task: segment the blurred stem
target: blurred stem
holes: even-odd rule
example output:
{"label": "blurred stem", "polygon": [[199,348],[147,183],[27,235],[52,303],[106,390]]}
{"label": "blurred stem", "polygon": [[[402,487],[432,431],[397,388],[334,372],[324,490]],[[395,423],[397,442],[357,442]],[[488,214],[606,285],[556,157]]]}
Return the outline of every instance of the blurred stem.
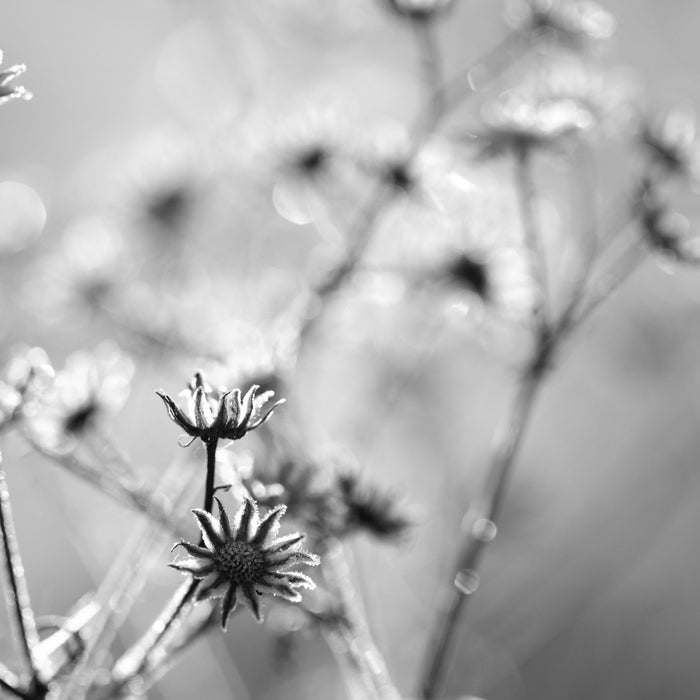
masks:
{"label": "blurred stem", "polygon": [[39,672],[32,652],[37,645],[39,639],[22,563],[10,505],[10,496],[4,472],[0,468],[0,537],[2,541],[4,569],[7,583],[6,597],[11,626],[13,626],[23,659],[32,679],[32,686],[40,685]]}
{"label": "blurred stem", "polygon": [[24,700],[28,700],[29,696],[27,692],[20,687],[19,678],[2,664],[0,662],[0,691],[6,692],[14,697],[21,698]]}
{"label": "blurred stem", "polygon": [[515,151],[515,181],[519,207],[525,242],[529,250],[533,277],[538,287],[538,299],[535,311],[541,331],[545,331],[549,326],[550,318],[550,301],[547,262],[542,239],[542,233],[537,214],[537,199],[535,185],[533,176],[530,149],[524,146]]}
{"label": "blurred stem", "polygon": [[455,635],[466,608],[467,602],[478,586],[477,571],[485,546],[496,537],[496,522],[499,516],[506,487],[526,429],[529,423],[536,398],[542,385],[554,346],[549,336],[541,336],[531,361],[521,373],[516,393],[504,422],[496,434],[491,463],[485,475],[484,482],[469,507],[463,521],[463,536],[454,569],[455,584],[438,615],[426,656],[421,682],[421,697],[427,700],[435,699],[441,690],[455,641]]}
{"label": "blurred stem", "polygon": [[345,552],[342,543],[336,539],[328,542],[322,558],[324,576],[329,590],[336,602],[340,604],[344,620],[335,626],[338,633],[343,641],[354,666],[358,670],[371,697],[381,700],[400,700],[400,695],[390,676],[382,655],[373,641],[359,597],[352,579]]}
{"label": "blurred stem", "polygon": [[391,191],[386,185],[381,184],[363,208],[347,233],[348,249],[346,256],[326,277],[316,284],[311,294],[311,300],[298,334],[299,357],[304,352],[309,338],[322,323],[335,295],[346,283],[359,264],[370,241],[377,220],[385,205],[392,197]]}
{"label": "blurred stem", "polygon": [[[198,579],[193,578],[181,585],[141,640],[123,655],[119,663],[127,666],[129,670],[116,680],[122,688],[135,677],[139,676],[151,663],[151,658],[167,635],[183,614],[190,606],[199,583]],[[208,513],[212,513],[215,490],[216,458],[218,439],[213,439],[206,443],[207,466],[203,509]],[[200,546],[204,541],[200,537]]]}
{"label": "blurred stem", "polygon": [[419,134],[430,134],[440,121],[445,111],[445,104],[446,96],[443,87],[443,70],[442,59],[439,44],[437,40],[434,21],[418,19],[413,22],[421,63],[421,68],[427,93],[427,102],[419,129]]}
{"label": "blurred stem", "polygon": [[40,454],[62,466],[68,471],[94,486],[107,495],[145,515],[149,518],[174,534],[180,537],[180,528],[172,512],[172,508],[166,499],[156,499],[153,493],[137,485],[128,484],[126,480],[107,470],[101,470],[77,457],[74,453],[60,453],[43,445],[30,435],[24,432],[23,436],[30,446]]}

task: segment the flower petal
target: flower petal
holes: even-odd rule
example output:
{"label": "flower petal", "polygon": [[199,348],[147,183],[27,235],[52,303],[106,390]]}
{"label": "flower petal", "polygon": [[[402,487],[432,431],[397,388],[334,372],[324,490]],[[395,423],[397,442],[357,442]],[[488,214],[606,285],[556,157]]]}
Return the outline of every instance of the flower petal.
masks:
{"label": "flower petal", "polygon": [[188,554],[194,557],[213,559],[213,553],[209,549],[189,543],[185,541],[180,541],[171,548],[171,553],[178,547],[182,546]]}
{"label": "flower petal", "polygon": [[258,622],[262,622],[263,619],[261,614],[258,596],[254,589],[250,586],[243,586],[242,590],[244,597],[250,608],[253,615]]}
{"label": "flower petal", "polygon": [[221,596],[226,590],[222,587],[229,583],[227,577],[222,573],[215,573],[208,576],[198,585],[195,595],[195,600],[199,602],[209,598],[216,598]]}
{"label": "flower petal", "polygon": [[236,540],[247,542],[249,541],[249,532],[254,531],[257,524],[257,506],[252,499],[246,498],[242,507],[239,512],[238,524],[236,530]]}
{"label": "flower petal", "polygon": [[219,512],[219,523],[225,540],[229,540],[232,539],[232,531],[230,521],[228,515],[223,506],[219,498],[214,498],[218,506]]}
{"label": "flower petal", "polygon": [[222,602],[221,615],[221,626],[224,631],[226,631],[228,621],[231,614],[235,608],[237,603],[237,587],[235,584],[231,584],[225,594]]}
{"label": "flower petal", "polygon": [[212,410],[207,396],[203,387],[198,385],[193,396],[194,404],[194,413],[197,426],[201,431],[209,428],[213,422],[214,418]]}
{"label": "flower petal", "polygon": [[283,516],[287,509],[285,505],[279,505],[268,512],[265,517],[260,523],[254,535],[250,541],[251,544],[262,547],[269,538],[275,536],[280,526],[279,519]]}
{"label": "flower petal", "polygon": [[199,437],[199,432],[197,428],[177,405],[171,397],[164,393],[156,390],[156,393],[161,399],[165,405],[170,418],[175,422],[189,435],[193,437]]}
{"label": "flower petal", "polygon": [[214,572],[215,568],[214,562],[211,561],[192,558],[184,560],[172,562],[168,564],[169,567],[184,573],[192,574],[196,578],[201,578]]}
{"label": "flower petal", "polygon": [[195,509],[192,512],[196,518],[205,544],[211,551],[224,546],[224,534],[218,521],[210,514],[203,510]]}

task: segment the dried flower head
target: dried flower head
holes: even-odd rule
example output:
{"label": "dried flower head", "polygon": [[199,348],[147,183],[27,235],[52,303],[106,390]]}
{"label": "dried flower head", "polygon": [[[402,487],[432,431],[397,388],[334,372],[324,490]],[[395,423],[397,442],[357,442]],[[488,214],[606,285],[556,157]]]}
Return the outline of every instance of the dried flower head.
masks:
{"label": "dried flower head", "polygon": [[610,38],[615,31],[616,25],[614,17],[606,10],[596,3],[585,0],[527,0],[512,7],[506,16],[510,23],[517,31],[536,38],[552,38],[562,45],[579,51],[592,41],[598,41]]}
{"label": "dried flower head", "polygon": [[75,440],[96,424],[104,414],[118,410],[127,399],[134,370],[132,361],[120,351],[116,345],[106,343],[99,346],[93,353],[77,352],[67,358],[64,368],[57,372],[55,379],[47,390],[26,405],[25,413],[31,432],[40,443],[52,449],[63,451],[70,449]]}
{"label": "dried flower head", "polygon": [[691,234],[689,222],[685,216],[672,210],[657,187],[649,180],[645,180],[641,183],[637,203],[637,210],[644,238],[649,246],[664,258],[677,262],[692,264],[700,264],[700,238]]}
{"label": "dried flower head", "polygon": [[412,524],[412,519],[398,507],[396,497],[392,494],[381,490],[363,481],[355,470],[343,470],[336,475],[336,486],[340,500],[344,506],[343,532],[338,534],[350,534],[354,532],[366,532],[380,539],[392,539],[403,535]]}
{"label": "dried flower head", "polygon": [[[14,99],[19,99],[28,100],[32,98],[32,93],[28,91],[23,87],[10,84],[15,78],[24,73],[26,69],[25,65],[20,64],[8,68],[4,70],[0,71],[0,105]],[[3,57],[2,51],[0,51],[0,64]]]}
{"label": "dried flower head", "polygon": [[206,382],[201,372],[196,372],[186,391],[187,406],[184,412],[170,396],[160,391],[156,392],[165,405],[171,419],[180,426],[191,439],[187,444],[198,438],[206,443],[216,440],[223,439],[238,440],[267,421],[276,407],[284,403],[285,399],[280,399],[271,406],[267,405],[275,392],[267,390],[258,396],[259,385],[254,385],[242,396],[240,389],[218,391],[211,388]]}
{"label": "dried flower head", "polygon": [[400,17],[408,18],[414,21],[426,21],[431,19],[437,15],[446,11],[453,6],[455,0],[383,0],[389,9]]}
{"label": "dried flower head", "polygon": [[298,588],[315,589],[315,584],[307,575],[289,568],[295,564],[314,566],[319,564],[319,557],[301,549],[304,534],[296,533],[276,538],[286,506],[279,506],[270,510],[260,520],[256,503],[251,499],[245,499],[232,524],[220,501],[216,498],[219,510],[218,519],[203,510],[192,510],[201,531],[203,546],[180,541],[174,548],[182,546],[191,557],[169,564],[172,568],[201,580],[196,593],[196,601],[222,597],[221,624],[225,631],[230,616],[237,604],[237,597],[240,592],[257,620],[262,620],[258,596],[265,594],[279,596],[291,602],[298,602],[302,599]]}
{"label": "dried flower head", "polygon": [[696,127],[694,115],[690,112],[679,109],[644,117],[639,130],[639,143],[655,163],[667,173],[695,182],[700,181],[700,149],[696,141]]}

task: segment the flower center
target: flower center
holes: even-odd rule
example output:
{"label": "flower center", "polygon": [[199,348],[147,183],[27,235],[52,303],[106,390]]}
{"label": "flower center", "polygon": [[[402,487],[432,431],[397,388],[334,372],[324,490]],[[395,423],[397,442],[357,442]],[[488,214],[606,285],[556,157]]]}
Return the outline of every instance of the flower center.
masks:
{"label": "flower center", "polygon": [[239,584],[250,584],[258,582],[263,578],[266,568],[264,553],[260,549],[245,542],[230,541],[222,548],[217,550],[215,560],[217,569],[226,575],[230,581]]}

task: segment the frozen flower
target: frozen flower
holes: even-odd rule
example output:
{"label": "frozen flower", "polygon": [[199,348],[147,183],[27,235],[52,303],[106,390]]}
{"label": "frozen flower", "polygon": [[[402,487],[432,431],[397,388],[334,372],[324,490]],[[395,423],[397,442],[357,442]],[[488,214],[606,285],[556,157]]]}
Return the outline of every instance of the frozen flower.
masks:
{"label": "frozen flower", "polygon": [[267,405],[275,392],[267,390],[258,396],[259,386],[254,385],[242,396],[240,389],[216,391],[207,385],[201,372],[196,372],[186,391],[187,408],[183,411],[170,396],[160,391],[156,392],[165,405],[171,419],[180,426],[191,439],[188,444],[198,438],[207,443],[221,439],[238,440],[267,421],[276,407],[284,403],[285,399],[280,399],[271,406]]}
{"label": "frozen flower", "polygon": [[528,149],[554,147],[594,126],[595,120],[592,111],[576,100],[565,98],[549,99],[528,90],[513,90],[505,93],[496,101],[485,105],[481,112],[485,127],[478,136],[482,155],[491,157],[511,152],[521,152]]}
{"label": "frozen flower", "polygon": [[250,499],[245,499],[232,524],[220,501],[216,498],[219,511],[218,518],[202,510],[192,510],[201,531],[203,547],[182,541],[174,546],[184,548],[190,558],[171,563],[170,567],[201,581],[196,590],[196,601],[223,597],[221,608],[221,626],[225,630],[230,616],[237,604],[239,592],[258,621],[262,620],[259,596],[267,594],[281,597],[291,602],[298,602],[302,599],[298,588],[315,589],[315,584],[307,575],[290,569],[295,564],[315,566],[320,562],[318,557],[301,549],[304,534],[294,533],[276,539],[285,506],[279,506],[270,510],[260,520],[256,503]]}
{"label": "frozen flower", "polygon": [[[26,65],[16,65],[0,71],[0,105],[14,99],[21,99],[28,100],[32,98],[32,94],[21,86],[16,86],[11,84],[14,79],[26,71]],[[0,50],[0,64],[2,61],[3,55]]]}
{"label": "frozen flower", "polygon": [[643,235],[650,248],[658,253],[663,257],[678,262],[693,264],[700,264],[700,238],[691,234],[689,222],[686,217],[672,210],[656,187],[649,181],[645,181],[641,184],[637,204],[637,210]]}
{"label": "frozen flower", "polygon": [[555,38],[560,44],[576,49],[582,49],[588,42],[607,39],[614,33],[616,26],[614,17],[597,3],[584,0],[528,0],[513,5],[507,14],[507,18],[517,31],[538,38]]}
{"label": "frozen flower", "polygon": [[678,109],[645,117],[642,121],[639,136],[640,145],[649,155],[653,161],[671,175],[676,175],[696,182],[700,181],[700,149],[695,139],[696,133],[695,119],[693,113]]}
{"label": "frozen flower", "polygon": [[455,0],[383,0],[389,9],[401,17],[405,17],[415,21],[425,21],[430,19],[440,13],[444,12],[453,6]]}
{"label": "frozen flower", "polygon": [[113,344],[103,344],[93,353],[77,352],[67,358],[64,368],[57,372],[55,379],[49,388],[27,406],[25,412],[32,435],[41,444],[51,449],[62,451],[69,450],[75,440],[97,424],[104,414],[117,411],[126,402],[130,389],[130,384],[134,369],[132,361]]}

